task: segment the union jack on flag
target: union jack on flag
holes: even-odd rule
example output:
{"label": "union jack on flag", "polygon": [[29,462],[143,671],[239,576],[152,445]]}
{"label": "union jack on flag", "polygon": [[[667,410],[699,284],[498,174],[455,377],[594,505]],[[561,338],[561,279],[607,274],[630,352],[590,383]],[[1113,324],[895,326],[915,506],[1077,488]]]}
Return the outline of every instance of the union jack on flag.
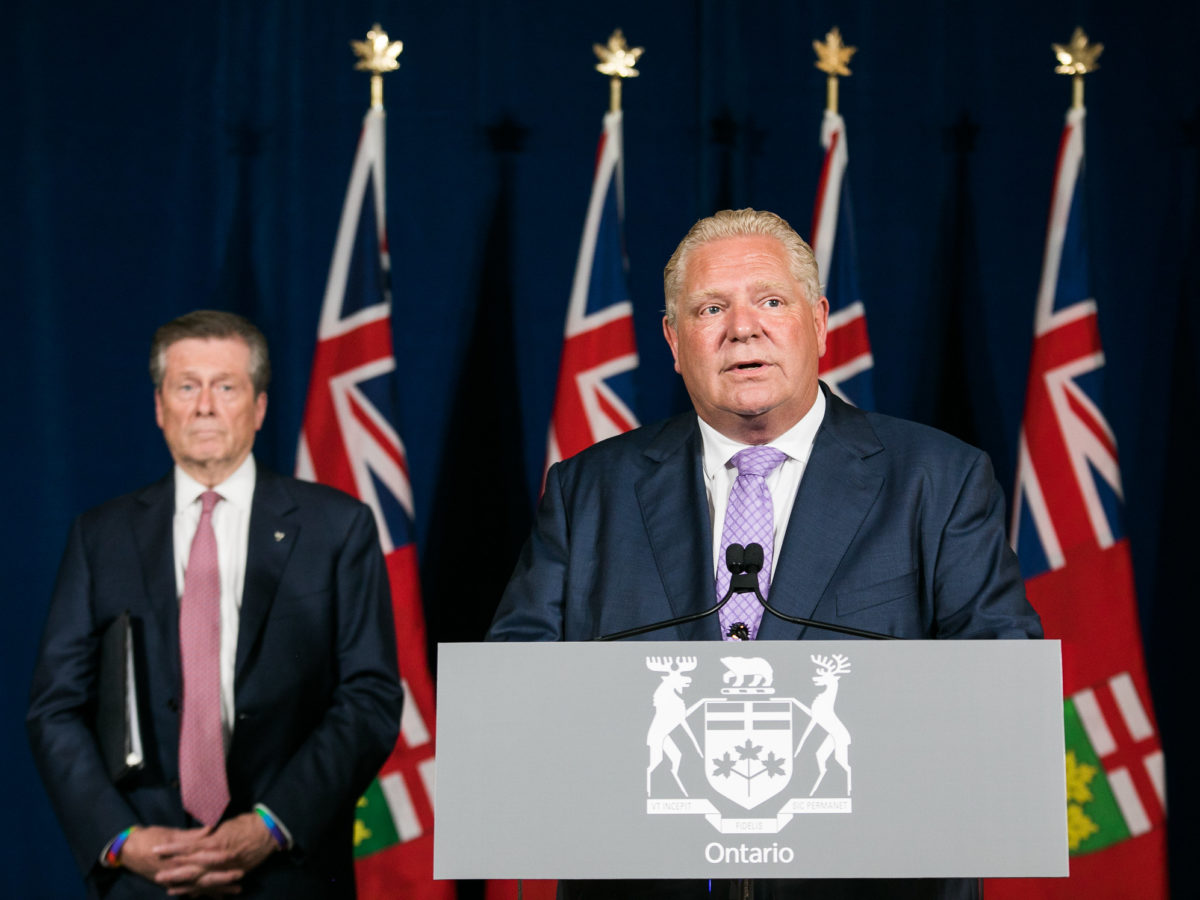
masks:
{"label": "union jack on flag", "polygon": [[378,776],[359,801],[355,827],[356,878],[359,898],[409,897],[436,900],[455,896],[454,883],[432,881],[432,854],[434,755],[434,694],[426,656],[425,629],[414,540],[412,492],[404,446],[396,430],[395,362],[391,327],[390,261],[385,226],[384,112],[373,108],[365,117],[339,226],[324,298],[296,466],[297,476],[334,486],[364,501],[374,513],[389,576],[405,698],[399,741]]}
{"label": "union jack on flag", "polygon": [[623,205],[622,111],[607,112],[597,152],[593,185],[572,287],[543,478],[552,464],[571,456],[598,441],[634,429],[639,425],[633,410],[633,372],[638,364],[632,310],[626,279],[627,267],[622,235]]}
{"label": "union jack on flag", "polygon": [[857,252],[848,179],[845,175],[848,164],[845,124],[840,114],[826,109],[822,125],[821,142],[826,151],[813,216],[811,243],[830,306],[826,352],[819,362],[819,375],[837,396],[864,409],[874,409],[873,358],[867,330],[865,310],[858,283]]}
{"label": "union jack on flag", "polygon": [[1104,357],[1097,322],[1097,306],[1090,287],[1083,197],[1085,109],[1071,109],[1061,140],[1034,326],[1034,340],[1018,456],[1011,539],[1019,557],[1029,599],[1041,616],[1047,637],[1062,639],[1067,778],[1067,814],[1070,878],[988,882],[988,897],[1166,898],[1165,767],[1146,676],[1129,547],[1121,528],[1122,488],[1114,434],[1102,411]]}

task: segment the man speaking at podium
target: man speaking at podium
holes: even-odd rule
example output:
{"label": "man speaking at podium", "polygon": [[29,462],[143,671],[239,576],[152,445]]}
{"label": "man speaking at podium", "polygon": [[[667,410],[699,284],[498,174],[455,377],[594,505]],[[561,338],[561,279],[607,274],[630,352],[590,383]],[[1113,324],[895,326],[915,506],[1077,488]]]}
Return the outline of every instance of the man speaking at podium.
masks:
{"label": "man speaking at podium", "polygon": [[[488,640],[522,641],[586,640],[696,613],[713,606],[728,590],[725,547],[758,543],[764,549],[758,587],[770,605],[787,615],[904,638],[968,639],[1041,637],[1040,619],[1026,600],[1015,556],[1006,541],[1002,495],[986,454],[932,428],[855,409],[818,381],[818,361],[825,351],[828,310],[811,249],[787,223],[773,212],[725,210],[694,224],[666,265],[663,331],[695,410],[602,442],[550,468],[536,521],[489,631]],[[834,631],[797,625],[766,612],[752,594],[735,594],[719,613],[644,634],[653,640],[840,639]],[[974,897],[975,881],[761,881],[755,888],[764,897]],[[709,897],[708,882],[621,883],[621,897]],[[563,885],[568,897],[608,896],[604,882]]]}

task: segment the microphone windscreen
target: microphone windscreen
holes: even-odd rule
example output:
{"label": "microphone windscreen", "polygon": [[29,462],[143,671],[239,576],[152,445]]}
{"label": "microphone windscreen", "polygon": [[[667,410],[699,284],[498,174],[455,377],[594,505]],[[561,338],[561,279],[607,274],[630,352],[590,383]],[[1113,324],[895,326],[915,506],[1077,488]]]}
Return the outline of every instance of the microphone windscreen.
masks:
{"label": "microphone windscreen", "polygon": [[744,549],[741,544],[733,543],[727,546],[725,553],[726,565],[730,572],[737,574],[743,570]]}
{"label": "microphone windscreen", "polygon": [[763,549],[758,543],[751,543],[744,548],[743,564],[746,570],[752,572],[757,572],[763,567],[764,559]]}

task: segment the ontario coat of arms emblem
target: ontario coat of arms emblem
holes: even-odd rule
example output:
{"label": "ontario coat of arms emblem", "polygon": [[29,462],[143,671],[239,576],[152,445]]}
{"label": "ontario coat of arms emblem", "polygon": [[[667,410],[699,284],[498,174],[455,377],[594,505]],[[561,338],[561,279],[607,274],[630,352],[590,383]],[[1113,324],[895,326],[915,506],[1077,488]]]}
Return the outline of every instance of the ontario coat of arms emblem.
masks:
{"label": "ontario coat of arms emblem", "polygon": [[[817,673],[811,679],[818,692],[806,703],[795,697],[776,697],[773,667],[761,657],[725,657],[720,660],[725,667],[718,696],[702,697],[691,702],[685,696],[693,683],[698,663],[695,657],[646,657],[646,667],[661,676],[652,696],[653,713],[647,734],[648,760],[646,773],[647,811],[652,814],[702,814],[722,833],[749,832],[776,833],[797,813],[851,812],[850,731],[838,717],[835,706],[841,678],[851,673],[851,662],[845,654],[811,655]],[[811,784],[791,784],[807,748],[806,771],[817,770]],[[832,761],[840,771],[840,779],[826,779]],[[702,733],[702,744],[693,728],[693,715]],[[656,773],[665,768],[671,775],[670,783]]]}

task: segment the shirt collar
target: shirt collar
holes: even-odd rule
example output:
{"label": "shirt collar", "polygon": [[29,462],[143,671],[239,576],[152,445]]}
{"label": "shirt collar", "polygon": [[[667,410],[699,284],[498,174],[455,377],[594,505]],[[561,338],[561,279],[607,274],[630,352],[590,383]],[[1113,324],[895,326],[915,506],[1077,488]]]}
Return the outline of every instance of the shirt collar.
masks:
{"label": "shirt collar", "polygon": [[[251,506],[256,480],[256,466],[253,455],[248,455],[241,465],[223,482],[211,488],[222,496],[224,501],[248,512]],[[187,508],[196,502],[201,495],[209,489],[186,473],[182,468],[176,465],[174,469],[175,493],[175,508],[177,512]]]}
{"label": "shirt collar", "polygon": [[[811,452],[815,437],[826,411],[826,401],[822,390],[818,390],[816,400],[805,415],[791,428],[766,445],[783,451],[790,459],[806,462]],[[728,465],[730,460],[736,453],[750,445],[736,441],[722,434],[698,417],[703,447],[703,465],[706,478],[711,480]]]}

